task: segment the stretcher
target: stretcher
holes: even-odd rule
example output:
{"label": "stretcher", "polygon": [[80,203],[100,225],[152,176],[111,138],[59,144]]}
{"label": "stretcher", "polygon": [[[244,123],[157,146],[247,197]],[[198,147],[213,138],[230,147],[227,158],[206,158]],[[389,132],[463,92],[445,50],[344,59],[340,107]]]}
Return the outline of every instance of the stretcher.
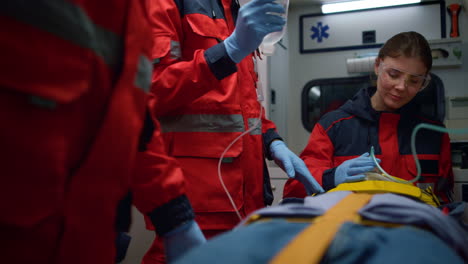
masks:
{"label": "stretcher", "polygon": [[[463,213],[468,211],[466,203],[451,204],[451,213],[438,207],[436,200],[432,200],[430,192],[411,185],[393,182],[388,183],[379,181],[374,184],[368,182],[343,184],[324,194],[305,198],[299,202],[287,203],[258,210],[249,216],[233,230],[217,236],[203,245],[190,251],[175,263],[292,263],[296,264],[307,263],[463,263],[468,263],[468,223],[464,223]],[[368,187],[373,184],[380,187]]]}

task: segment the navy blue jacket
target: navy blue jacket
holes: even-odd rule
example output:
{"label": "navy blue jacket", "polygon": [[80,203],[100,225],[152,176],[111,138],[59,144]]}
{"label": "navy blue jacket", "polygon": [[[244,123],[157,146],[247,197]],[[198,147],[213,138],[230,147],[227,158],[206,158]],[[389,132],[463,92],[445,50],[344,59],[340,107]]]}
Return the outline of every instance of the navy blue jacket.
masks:
{"label": "navy blue jacket", "polygon": [[[414,100],[395,112],[382,112],[376,111],[372,108],[370,98],[375,92],[375,87],[360,90],[354,97],[338,109],[324,115],[315,126],[310,136],[308,144],[301,155],[313,175],[326,190],[334,188],[334,174],[337,166],[347,160],[357,157],[370,150],[372,145],[377,158],[381,159],[381,167],[391,175],[409,180],[414,178],[417,174],[416,164],[411,152],[411,133],[416,126],[421,123],[428,123],[443,126],[443,124],[426,117],[418,110],[419,106]],[[451,160],[450,142],[448,134],[425,129],[420,129],[416,136],[416,152],[421,165],[422,177],[416,185],[425,188],[430,185],[443,200],[447,199],[446,192],[450,190],[453,184],[453,176]],[[302,186],[297,181],[289,180],[285,187],[284,197],[304,197],[305,193]]]}

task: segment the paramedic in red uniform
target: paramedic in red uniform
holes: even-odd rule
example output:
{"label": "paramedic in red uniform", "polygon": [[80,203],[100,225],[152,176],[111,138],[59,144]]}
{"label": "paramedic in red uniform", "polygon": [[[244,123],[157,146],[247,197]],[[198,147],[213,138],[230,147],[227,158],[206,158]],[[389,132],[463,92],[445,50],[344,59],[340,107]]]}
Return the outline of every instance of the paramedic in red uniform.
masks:
{"label": "paramedic in red uniform", "polygon": [[[431,50],[426,40],[421,34],[414,32],[403,32],[391,37],[380,50],[375,62],[374,69],[377,79],[377,87],[360,90],[351,100],[337,110],[324,115],[314,128],[310,136],[308,144],[300,155],[313,175],[326,191],[341,183],[364,180],[364,173],[373,169],[375,165],[368,153],[372,145],[381,167],[391,175],[409,180],[413,179],[418,172],[410,148],[411,133],[415,126],[422,123],[434,124],[443,127],[442,123],[429,119],[416,111],[413,98],[428,85],[432,63]],[[416,151],[422,167],[421,180],[416,184],[423,188],[430,185],[442,201],[448,202],[453,184],[450,143],[448,134],[423,129],[418,132],[416,138]],[[304,197],[306,193],[300,183],[294,180],[288,180],[284,190],[284,197]]]}
{"label": "paramedic in red uniform", "polygon": [[[125,0],[117,1],[7,0],[0,9],[1,40],[0,87],[0,138],[1,154],[0,229],[1,233],[0,254],[3,263],[34,264],[94,264],[115,263],[116,214],[118,202],[131,190],[134,204],[152,219],[159,235],[165,238],[168,257],[173,259],[190,247],[203,242],[204,238],[194,219],[194,214],[186,196],[182,172],[176,161],[164,154],[165,150],[157,123],[153,124],[148,110],[152,67],[150,59],[152,40],[148,39],[149,23],[142,1]],[[133,172],[135,160],[138,162],[137,171]]]}
{"label": "paramedic in red uniform", "polygon": [[[265,118],[264,110],[257,99],[257,74],[254,65],[258,55],[253,55],[267,33],[281,30],[285,23],[284,18],[270,13],[285,13],[284,8],[272,0],[253,0],[239,9],[238,1],[231,0],[214,1],[210,0],[190,0],[149,0],[154,41],[161,44],[154,47],[152,55],[154,68],[151,92],[157,97],[157,114],[169,154],[175,157],[181,164],[186,181],[188,196],[195,210],[196,219],[207,238],[233,228],[239,221],[236,211],[243,217],[249,213],[272,202],[271,190],[265,157],[273,159],[292,177],[300,179],[311,193],[322,190],[310,174],[302,160],[288,149],[277,133],[275,125]],[[235,210],[220,182],[218,175],[218,163],[223,152],[234,140],[257,123],[261,125],[239,139],[227,151],[222,160],[221,168],[222,178],[235,204]],[[144,264],[163,262],[161,245],[156,242],[144,258]]]}

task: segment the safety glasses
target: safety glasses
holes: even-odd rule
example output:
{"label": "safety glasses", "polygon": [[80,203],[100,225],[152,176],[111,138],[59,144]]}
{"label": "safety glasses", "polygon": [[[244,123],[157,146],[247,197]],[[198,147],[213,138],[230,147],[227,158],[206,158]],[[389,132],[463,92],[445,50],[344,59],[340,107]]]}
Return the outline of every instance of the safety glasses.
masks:
{"label": "safety glasses", "polygon": [[404,78],[405,87],[412,89],[421,90],[425,88],[429,84],[431,79],[429,74],[425,75],[417,75],[406,72],[389,66],[382,62],[380,62],[379,69],[379,74],[383,77],[385,81],[394,84],[398,84]]}

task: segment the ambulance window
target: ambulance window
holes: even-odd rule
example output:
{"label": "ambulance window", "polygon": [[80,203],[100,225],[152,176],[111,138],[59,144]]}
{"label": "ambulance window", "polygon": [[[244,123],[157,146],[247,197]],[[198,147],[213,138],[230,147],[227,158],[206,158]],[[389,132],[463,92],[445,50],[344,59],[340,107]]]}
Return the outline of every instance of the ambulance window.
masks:
{"label": "ambulance window", "polygon": [[302,122],[305,129],[311,132],[316,122],[326,113],[338,108],[354,96],[359,89],[373,85],[369,76],[360,76],[358,77],[338,78],[322,79],[310,80],[304,87],[302,93]]}

